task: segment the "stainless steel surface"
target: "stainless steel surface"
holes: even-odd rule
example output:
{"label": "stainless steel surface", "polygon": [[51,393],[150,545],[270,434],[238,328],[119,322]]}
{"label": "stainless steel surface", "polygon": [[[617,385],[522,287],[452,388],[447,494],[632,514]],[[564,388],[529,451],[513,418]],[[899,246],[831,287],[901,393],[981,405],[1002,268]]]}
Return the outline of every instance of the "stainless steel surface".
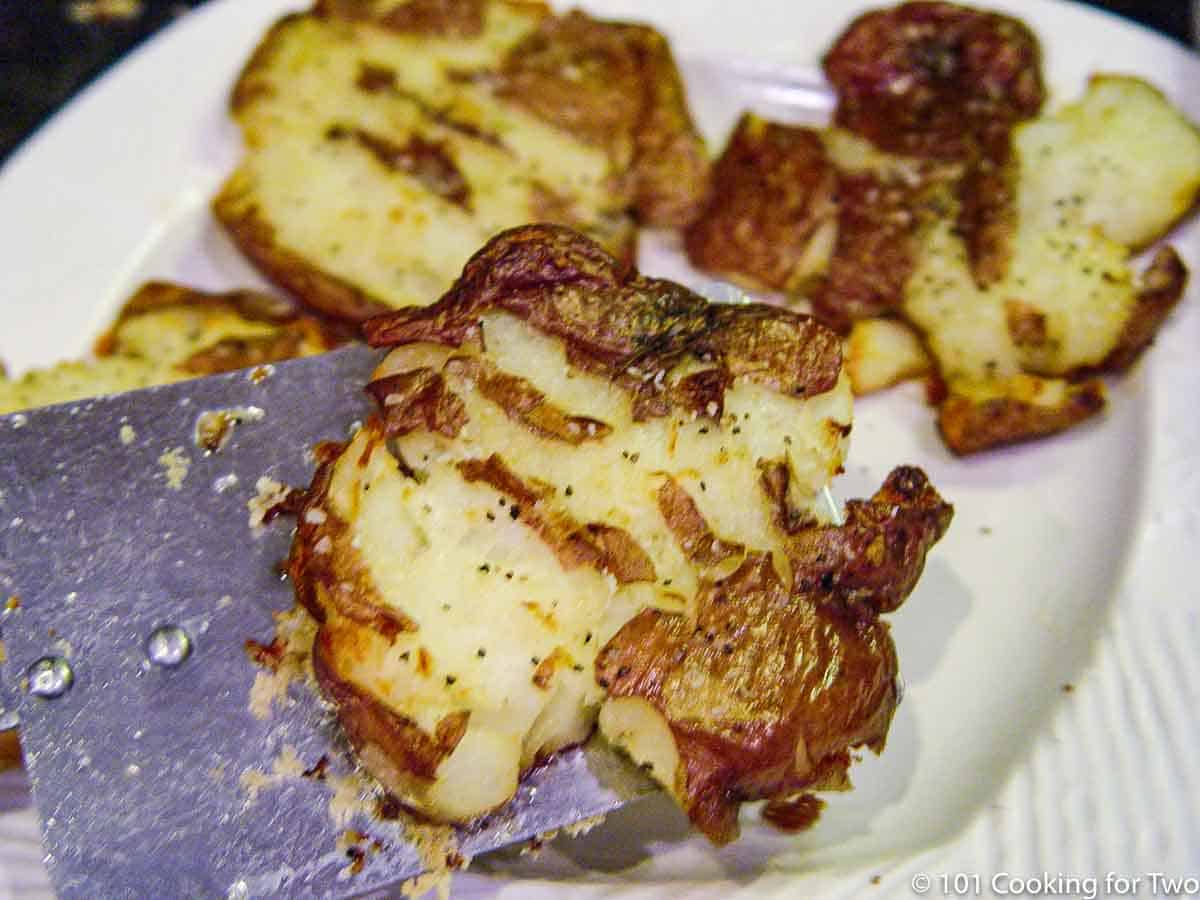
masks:
{"label": "stainless steel surface", "polygon": [[[289,484],[307,484],[313,463],[306,449],[319,440],[344,438],[351,423],[369,411],[360,389],[376,355],[361,346],[284,364],[260,382],[242,372],[0,418],[0,603],[13,596],[3,619],[5,709],[19,713],[26,761],[42,822],[46,858],[56,889],[62,897],[343,896],[374,891],[417,874],[423,866],[400,825],[359,812],[341,824],[329,814],[334,787],[353,767],[329,711],[305,683],[293,683],[268,719],[255,718],[247,703],[258,669],[245,654],[245,640],[271,641],[274,613],[292,606],[291,590],[274,569],[286,553],[290,527],[280,522],[255,536],[249,527],[247,502],[263,474]],[[567,752],[526,779],[513,803],[461,837],[463,853],[473,855],[614,809],[649,786],[636,771],[603,749]],[[197,417],[207,410],[255,406],[265,411],[260,420],[242,422],[220,452],[206,455],[193,441]],[[70,666],[74,682],[59,696],[31,696],[28,669],[45,657],[59,657]],[[306,769],[328,758],[327,777],[268,777],[255,798],[251,780],[288,753]],[[348,826],[378,841],[382,849],[364,855],[360,873],[350,876],[344,838]]]}

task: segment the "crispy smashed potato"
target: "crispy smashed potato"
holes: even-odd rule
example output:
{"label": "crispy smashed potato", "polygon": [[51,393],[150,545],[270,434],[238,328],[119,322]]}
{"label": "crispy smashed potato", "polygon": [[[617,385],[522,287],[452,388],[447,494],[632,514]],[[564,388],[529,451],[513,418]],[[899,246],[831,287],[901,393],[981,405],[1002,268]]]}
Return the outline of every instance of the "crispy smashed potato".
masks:
{"label": "crispy smashed potato", "polygon": [[[366,323],[370,342],[393,348],[367,387],[380,411],[347,445],[329,446],[300,511],[289,567],[298,598],[320,622],[314,668],[362,762],[406,804],[439,821],[467,822],[508,801],[525,769],[561,748],[585,739],[595,726],[650,769],[709,837],[721,843],[734,837],[739,802],[844,782],[851,746],[881,748],[896,701],[894,648],[879,615],[895,608],[914,585],[927,551],[943,532],[952,514],[917,470],[898,470],[872,501],[849,504],[844,527],[827,523],[816,498],[841,465],[850,428],[851,396],[837,336],[808,318],[767,305],[711,305],[678,285],[637,275],[580,235],[547,225],[502,233],[471,259],[454,288],[433,306],[404,309]],[[678,688],[694,671],[710,690],[750,691],[755,703],[689,711]],[[681,655],[654,649],[695,631],[703,646],[684,669]],[[769,664],[774,689],[757,690]],[[647,644],[637,635],[667,629]],[[759,672],[742,684],[732,672]]]}
{"label": "crispy smashed potato", "polygon": [[249,260],[301,301],[328,316],[356,322],[390,308],[428,302],[448,289],[471,251],[501,229],[532,221],[559,222],[587,234],[622,259],[632,259],[637,224],[682,225],[694,216],[707,188],[708,156],[687,111],[682,82],[662,35],[644,27],[597,21],[577,12],[558,17],[539,3],[327,0],[308,13],[287,16],[271,27],[233,88],[232,109],[245,139],[246,155],[212,204],[216,214]]}
{"label": "crispy smashed potato", "polygon": [[[889,633],[878,614],[896,609],[916,584],[928,549],[945,533],[953,512],[916,468],[898,468],[870,501],[850,501],[844,525],[810,525],[790,530],[786,552],[793,567],[792,584],[781,581],[767,554],[749,552],[729,576],[703,583],[692,614],[646,608],[621,627],[596,659],[596,679],[610,696],[601,726],[605,733],[627,741],[687,811],[692,821],[716,844],[738,836],[737,814],[740,802],[847,784],[848,748],[861,745],[881,751],[895,707],[898,667]],[[648,722],[650,708],[668,725],[670,741],[660,725]]]}
{"label": "crispy smashed potato", "polygon": [[1016,235],[1011,273],[997,285],[981,290],[971,276],[962,239],[955,234],[952,213],[935,216],[925,227],[918,245],[918,262],[906,290],[904,314],[922,333],[948,392],[939,420],[942,435],[954,452],[968,453],[1056,433],[1102,411],[1105,395],[1098,383],[1072,384],[1067,381],[1095,371],[1115,371],[1127,367],[1152,340],[1153,334],[1182,295],[1187,273],[1173,249],[1163,248],[1155,262],[1139,277],[1130,269],[1127,250],[1093,229],[1068,223],[1042,230],[1022,228]]}
{"label": "crispy smashed potato", "polygon": [[1040,47],[1034,34],[1018,19],[951,3],[921,1],[866,13],[850,24],[823,59],[824,70],[839,97],[834,116],[836,124],[862,135],[882,149],[899,154],[964,162],[967,171],[960,185],[959,228],[964,237],[973,274],[982,287],[997,281],[1008,269],[1008,249],[1005,237],[1014,219],[1010,132],[1014,125],[1038,114],[1044,99]]}
{"label": "crispy smashed potato", "polygon": [[322,322],[300,314],[286,301],[253,291],[208,293],[165,282],[148,282],[127,301],[113,326],[97,342],[95,359],[66,362],[13,379],[0,378],[0,413],[147,387],[322,352],[339,344],[344,336]]}

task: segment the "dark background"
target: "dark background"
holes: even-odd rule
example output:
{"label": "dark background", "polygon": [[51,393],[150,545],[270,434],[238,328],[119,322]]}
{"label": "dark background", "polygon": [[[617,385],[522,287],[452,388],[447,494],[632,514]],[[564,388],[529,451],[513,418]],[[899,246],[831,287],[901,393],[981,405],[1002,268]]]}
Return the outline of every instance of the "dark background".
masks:
{"label": "dark background", "polygon": [[[132,47],[203,0],[123,0],[140,9],[135,16],[79,21],[72,0],[0,0],[0,159],[1,163],[28,133],[84,85]],[[1194,39],[1188,0],[1092,0],[1091,5],[1103,7],[1149,26],[1186,44]]]}

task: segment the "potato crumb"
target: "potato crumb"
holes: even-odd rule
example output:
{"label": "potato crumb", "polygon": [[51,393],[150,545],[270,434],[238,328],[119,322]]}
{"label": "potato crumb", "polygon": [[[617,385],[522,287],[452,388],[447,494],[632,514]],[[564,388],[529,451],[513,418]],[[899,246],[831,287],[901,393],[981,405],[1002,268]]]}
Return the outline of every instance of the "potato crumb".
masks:
{"label": "potato crumb", "polygon": [[280,677],[280,672],[260,671],[256,673],[254,682],[251,688],[249,700],[249,710],[256,719],[261,720],[267,719],[275,702],[285,695],[288,679]]}
{"label": "potato crumb", "polygon": [[127,446],[133,443],[136,438],[136,431],[130,424],[123,424],[119,431],[119,438],[122,445]]}
{"label": "potato crumb", "polygon": [[287,497],[289,490],[287,486],[267,476],[262,476],[255,482],[256,494],[248,500],[247,505],[250,513],[249,524],[251,529],[257,531],[265,525],[265,518],[269,511]]}
{"label": "potato crumb", "polygon": [[344,827],[348,825],[356,813],[365,811],[364,799],[372,790],[371,784],[356,772],[347,775],[327,777],[326,784],[334,788],[328,804],[328,813],[331,819],[337,826]]}
{"label": "potato crumb", "polygon": [[263,669],[257,672],[249,694],[248,709],[256,719],[263,720],[269,717],[274,704],[286,698],[287,688],[292,681],[305,677],[311,669],[311,651],[316,632],[316,623],[303,608],[297,607],[286,612],[273,614],[277,624],[275,636],[283,645],[283,650],[278,664],[272,669]]}
{"label": "potato crumb", "polygon": [[272,778],[266,773],[254,768],[245,770],[239,778],[239,783],[246,795],[246,806],[253,805],[257,800],[259,793],[272,784]]}
{"label": "potato crumb", "polygon": [[191,463],[190,458],[186,455],[183,447],[176,447],[164,452],[158,459],[158,463],[162,467],[165,480],[168,487],[173,490],[181,490],[183,483],[187,476]]}
{"label": "potato crumb", "polygon": [[439,872],[427,872],[415,878],[403,882],[400,889],[403,896],[416,898],[423,897],[436,889],[438,900],[448,900],[451,875],[447,870]]}
{"label": "potato crumb", "polygon": [[288,779],[302,777],[305,767],[293,746],[285,743],[278,757],[272,760],[270,773],[252,768],[243,772],[239,779],[239,783],[246,794],[247,807],[256,802],[261,791],[275,786]]}
{"label": "potato crumb", "polygon": [[606,814],[599,814],[565,826],[561,829],[563,833],[570,837],[581,837],[602,824],[606,818]]}

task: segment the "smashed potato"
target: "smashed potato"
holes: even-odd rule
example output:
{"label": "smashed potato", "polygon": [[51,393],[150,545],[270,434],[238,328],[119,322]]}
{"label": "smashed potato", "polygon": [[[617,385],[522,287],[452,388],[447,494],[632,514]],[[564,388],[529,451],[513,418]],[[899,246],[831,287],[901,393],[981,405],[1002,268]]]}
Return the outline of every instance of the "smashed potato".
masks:
{"label": "smashed potato", "polygon": [[287,16],[271,27],[233,88],[232,109],[245,139],[246,153],[212,204],[215,214],[250,261],[304,304],[334,318],[356,322],[390,308],[429,302],[449,288],[473,249],[504,228],[535,221],[559,222],[587,234],[620,258],[632,259],[637,224],[682,225],[694,217],[707,185],[708,155],[690,119],[680,77],[664,38],[645,27],[597,21],[577,12],[557,17],[540,3],[480,2],[462,4],[328,0],[308,13]]}
{"label": "smashed potato", "polygon": [[[817,496],[840,469],[850,428],[851,397],[838,337],[809,318],[766,305],[712,305],[679,286],[633,273],[580,235],[544,225],[503,232],[474,256],[451,291],[434,305],[400,310],[366,323],[370,342],[393,348],[367,386],[380,410],[348,444],[323,447],[321,466],[301,506],[289,567],[298,598],[319,621],[314,668],[361,760],[403,803],[438,821],[467,822],[508,801],[526,768],[600,727],[673,793],[700,829],[717,843],[733,839],[739,803],[844,782],[850,747],[882,747],[897,698],[895,652],[881,615],[894,609],[913,588],[927,552],[949,524],[951,511],[917,470],[899,469],[874,499],[849,504],[843,527],[827,522]],[[747,706],[684,708],[674,686],[655,693],[647,685],[679,685],[695,677],[758,697]],[[691,635],[702,644],[686,663],[662,642]],[[734,677],[734,672],[772,672],[769,692]],[[758,637],[765,626],[788,645],[784,650]]]}

